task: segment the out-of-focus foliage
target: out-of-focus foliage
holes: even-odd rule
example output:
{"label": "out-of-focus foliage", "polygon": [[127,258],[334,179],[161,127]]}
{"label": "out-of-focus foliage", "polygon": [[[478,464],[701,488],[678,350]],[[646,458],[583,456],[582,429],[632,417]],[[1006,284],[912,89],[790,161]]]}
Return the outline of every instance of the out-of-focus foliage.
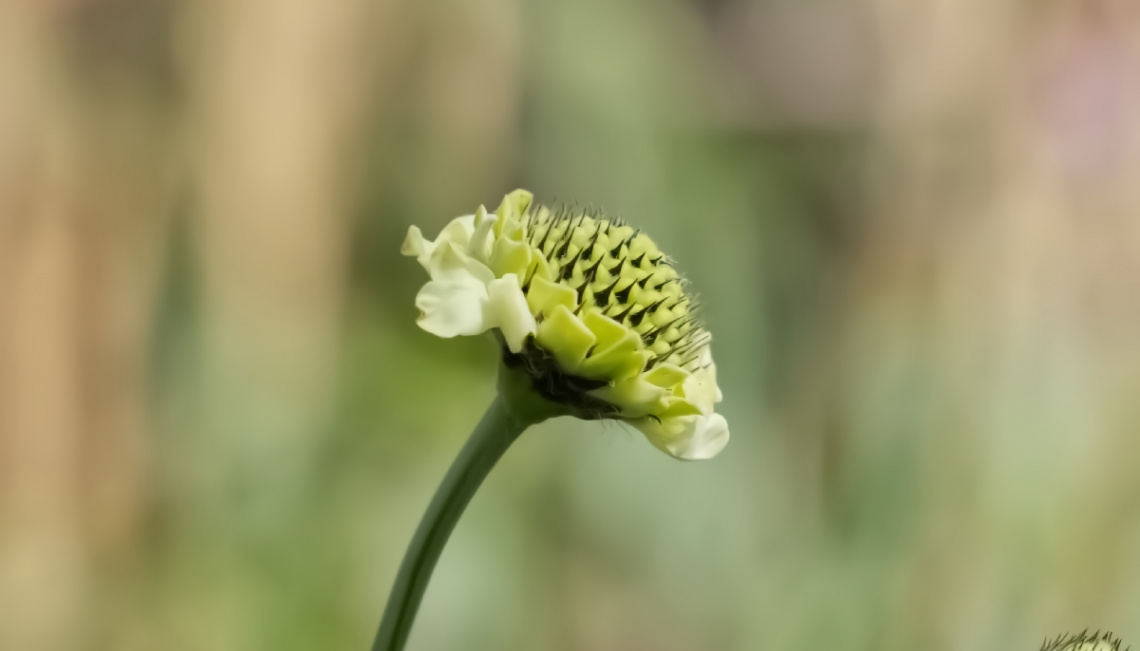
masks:
{"label": "out-of-focus foliage", "polygon": [[554,420],[525,435],[482,489],[445,552],[410,643],[412,649],[697,650],[1031,650],[1057,631],[1107,627],[1140,644],[1140,192],[1140,8],[1129,0],[816,0],[440,0],[0,0],[0,650],[366,649],[405,546],[434,486],[494,392],[495,347],[488,341],[440,341],[415,329],[412,299],[422,275],[397,249],[410,223],[430,232],[521,185],[545,199],[590,202],[646,228],[694,282],[712,331],[733,441],[715,462],[677,464],[619,425]]}

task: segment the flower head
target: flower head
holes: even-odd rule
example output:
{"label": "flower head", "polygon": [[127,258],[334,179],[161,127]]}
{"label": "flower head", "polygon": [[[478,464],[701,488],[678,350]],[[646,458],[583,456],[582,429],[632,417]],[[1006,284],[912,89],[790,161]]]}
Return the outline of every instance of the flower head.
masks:
{"label": "flower head", "polygon": [[481,206],[475,214],[455,218],[433,242],[412,225],[401,252],[416,257],[432,278],[416,296],[420,327],[434,335],[449,337],[494,331],[502,345],[504,365],[527,374],[536,392],[582,419],[622,419],[642,431],[655,446],[680,459],[709,459],[725,447],[729,437],[726,420],[713,410],[721,398],[710,350],[710,336],[701,324],[683,280],[649,237],[616,219],[594,212],[534,205],[532,193],[515,190],[491,214]]}
{"label": "flower head", "polygon": [[1108,631],[1091,633],[1084,631],[1078,634],[1063,636],[1051,641],[1047,640],[1040,651],[1121,651],[1121,640]]}

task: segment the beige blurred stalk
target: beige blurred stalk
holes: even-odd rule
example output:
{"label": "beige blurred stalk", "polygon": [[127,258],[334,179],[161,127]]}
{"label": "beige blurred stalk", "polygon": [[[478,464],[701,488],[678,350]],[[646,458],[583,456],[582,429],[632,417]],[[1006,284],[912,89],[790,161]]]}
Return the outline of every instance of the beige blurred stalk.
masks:
{"label": "beige blurred stalk", "polygon": [[189,94],[188,145],[195,207],[194,233],[201,272],[204,350],[201,386],[206,393],[204,411],[218,422],[206,423],[206,436],[218,436],[214,444],[254,446],[242,460],[229,449],[217,456],[243,464],[258,456],[284,464],[301,463],[329,397],[346,268],[346,167],[356,120],[352,92],[360,87],[353,62],[360,40],[352,37],[362,7],[357,1],[283,3],[249,0],[192,3],[185,31],[185,60]]}
{"label": "beige blurred stalk", "polygon": [[70,42],[64,4],[0,2],[0,649],[68,649],[91,594],[95,563],[119,563],[129,558],[146,507],[149,449],[145,411],[146,355],[170,199],[171,169],[163,109],[149,98],[145,79],[104,76],[114,60],[88,60],[85,77],[77,64],[83,56],[83,42]]}
{"label": "beige blurred stalk", "polygon": [[[232,585],[243,566],[235,547],[245,536],[272,541],[290,538],[289,519],[309,472],[333,396],[347,261],[348,203],[345,192],[356,179],[349,173],[359,139],[359,95],[366,86],[367,3],[354,0],[278,2],[271,0],[189,2],[181,32],[188,97],[188,157],[195,205],[193,231],[200,276],[201,338],[195,392],[200,398],[192,431],[197,441],[184,447],[188,467],[186,515],[209,531],[227,532],[197,567],[214,587],[197,591],[192,574],[175,580],[175,589],[185,597],[174,628],[195,648],[254,648],[274,624],[257,613],[258,604]],[[236,520],[229,498],[240,484],[247,501]]]}
{"label": "beige blurred stalk", "polygon": [[[345,276],[345,165],[359,118],[354,94],[367,67],[352,63],[363,55],[364,2],[289,1],[193,2],[184,17],[171,17],[170,4],[117,2],[34,2],[0,1],[0,649],[63,650],[95,634],[111,648],[149,648],[170,638],[131,586],[100,582],[99,568],[111,567],[112,577],[127,578],[144,550],[143,530],[153,492],[153,410],[148,407],[151,340],[175,199],[189,197],[197,260],[202,273],[203,367],[207,419],[201,433],[220,458],[190,489],[209,495],[229,475],[269,460],[298,470],[328,404]],[[83,46],[107,22],[114,27],[110,48]],[[236,455],[226,436],[238,431],[248,454]],[[233,387],[256,386],[253,398],[238,404]],[[170,32],[177,21],[181,51],[161,39]],[[187,88],[168,93],[174,67]],[[200,648],[226,648],[223,640],[192,640]],[[172,65],[155,73],[154,58]],[[159,33],[157,53],[145,43]]]}

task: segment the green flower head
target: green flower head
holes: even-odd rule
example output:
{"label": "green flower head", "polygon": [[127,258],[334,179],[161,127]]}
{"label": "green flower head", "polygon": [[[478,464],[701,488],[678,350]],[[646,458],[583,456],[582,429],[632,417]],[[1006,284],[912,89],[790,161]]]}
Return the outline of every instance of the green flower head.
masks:
{"label": "green flower head", "polygon": [[1087,630],[1075,635],[1063,635],[1052,641],[1046,640],[1040,651],[1121,651],[1122,641],[1110,632],[1095,632],[1090,634]]}
{"label": "green flower head", "polygon": [[504,364],[526,373],[538,393],[584,419],[622,419],[642,431],[655,446],[680,459],[711,459],[726,445],[729,435],[726,420],[713,410],[721,399],[710,349],[710,335],[701,325],[691,296],[669,260],[647,235],[600,213],[571,209],[554,210],[534,203],[532,193],[520,189],[508,194],[493,214],[480,207],[475,214],[454,218],[434,241],[427,240],[416,226],[411,227],[401,253],[416,257],[432,278],[416,296],[420,327],[434,335],[448,337],[494,331],[502,345]]}

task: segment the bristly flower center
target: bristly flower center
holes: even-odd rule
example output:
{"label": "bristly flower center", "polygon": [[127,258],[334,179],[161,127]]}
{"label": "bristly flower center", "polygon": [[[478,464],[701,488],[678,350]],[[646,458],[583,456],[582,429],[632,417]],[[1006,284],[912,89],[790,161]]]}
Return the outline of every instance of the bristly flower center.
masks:
{"label": "bristly flower center", "polygon": [[[639,336],[650,356],[645,369],[667,362],[693,372],[700,366],[700,351],[709,342],[709,336],[702,326],[694,300],[686,293],[686,283],[672,267],[671,262],[648,236],[616,219],[594,212],[577,211],[563,207],[552,210],[543,206],[531,206],[522,219],[525,240],[545,257],[558,282],[575,290],[577,297],[576,315],[595,310],[627,327]],[[534,273],[532,268],[523,283],[523,291],[528,292]]]}

